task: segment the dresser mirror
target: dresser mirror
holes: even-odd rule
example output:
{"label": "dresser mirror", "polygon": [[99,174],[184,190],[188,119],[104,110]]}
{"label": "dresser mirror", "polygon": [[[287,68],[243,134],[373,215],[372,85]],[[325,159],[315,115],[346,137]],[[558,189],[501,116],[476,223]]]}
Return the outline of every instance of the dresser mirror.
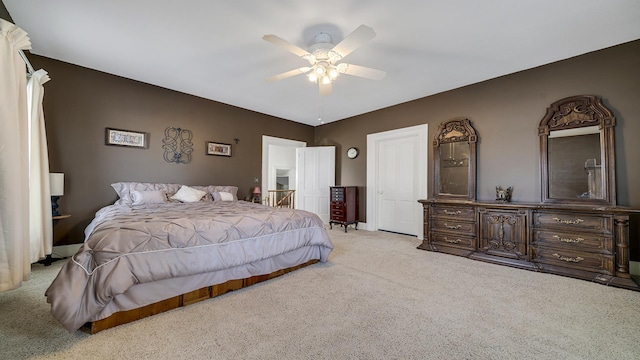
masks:
{"label": "dresser mirror", "polygon": [[553,103],[549,108],[539,127],[541,164],[542,201],[548,203],[558,202],[569,203],[602,204],[616,205],[615,186],[614,140],[613,128],[615,124],[615,118],[598,97],[585,95],[566,98]]}
{"label": "dresser mirror", "polygon": [[468,119],[462,118],[455,118],[440,124],[434,142],[435,166],[434,197],[439,198],[450,198],[475,200],[476,176],[476,148],[477,136]]}

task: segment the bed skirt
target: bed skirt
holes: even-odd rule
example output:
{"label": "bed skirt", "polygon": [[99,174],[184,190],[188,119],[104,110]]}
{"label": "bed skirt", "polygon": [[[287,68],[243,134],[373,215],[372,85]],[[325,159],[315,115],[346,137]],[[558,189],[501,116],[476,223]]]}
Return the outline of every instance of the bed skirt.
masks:
{"label": "bed skirt", "polygon": [[80,330],[93,334],[120,325],[128,323],[167,311],[195,303],[246,287],[274,278],[307,266],[317,263],[319,260],[313,259],[304,263],[290,267],[278,270],[268,274],[253,276],[242,279],[229,280],[223,283],[205,287],[163,300],[155,303],[131,310],[117,312],[105,318],[86,323]]}

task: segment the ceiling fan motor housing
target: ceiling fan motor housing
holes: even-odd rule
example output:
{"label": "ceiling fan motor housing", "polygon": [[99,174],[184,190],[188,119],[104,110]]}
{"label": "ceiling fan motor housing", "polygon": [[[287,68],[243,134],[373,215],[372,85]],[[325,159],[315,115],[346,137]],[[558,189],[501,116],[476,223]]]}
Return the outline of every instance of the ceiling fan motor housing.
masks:
{"label": "ceiling fan motor housing", "polygon": [[309,46],[307,50],[314,57],[309,57],[307,60],[313,65],[320,61],[327,61],[333,64],[342,58],[336,52],[331,51],[335,45],[332,42],[331,36],[327,33],[318,33],[314,38],[313,43]]}

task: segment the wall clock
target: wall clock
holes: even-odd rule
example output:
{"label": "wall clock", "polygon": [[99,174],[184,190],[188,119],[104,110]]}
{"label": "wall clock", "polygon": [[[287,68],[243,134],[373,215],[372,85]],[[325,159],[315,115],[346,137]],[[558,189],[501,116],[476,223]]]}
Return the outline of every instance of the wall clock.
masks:
{"label": "wall clock", "polygon": [[354,147],[352,147],[347,150],[347,154],[348,158],[353,159],[357,157],[359,153],[358,149]]}

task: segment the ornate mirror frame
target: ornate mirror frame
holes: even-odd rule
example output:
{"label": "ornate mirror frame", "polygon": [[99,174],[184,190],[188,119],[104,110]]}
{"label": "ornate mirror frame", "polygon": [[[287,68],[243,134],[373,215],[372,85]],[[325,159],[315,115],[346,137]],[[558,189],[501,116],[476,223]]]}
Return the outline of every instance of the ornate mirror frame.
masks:
{"label": "ornate mirror frame", "polygon": [[[441,198],[467,200],[476,200],[476,151],[477,135],[469,120],[465,118],[454,118],[440,124],[433,144],[434,152],[434,186],[433,190],[434,198]],[[448,163],[455,167],[467,169],[466,184],[461,184],[466,193],[461,192],[457,193],[443,192],[442,189],[446,176],[443,172],[443,166]],[[452,159],[450,155],[448,159],[441,158],[441,154],[445,146],[452,148],[457,145],[468,145],[468,152],[466,147],[461,147],[466,158]],[[449,150],[449,154],[453,154],[453,150]]]}
{"label": "ornate mirror frame", "polygon": [[[547,108],[547,113],[541,121],[539,127],[541,170],[541,197],[543,203],[597,204],[616,206],[614,135],[615,118],[610,110],[606,108],[598,97],[591,95],[580,95],[565,98],[555,102]],[[601,175],[597,181],[601,181],[601,194],[599,198],[578,197],[570,198],[552,197],[550,190],[550,168],[549,139],[552,132],[566,130],[588,128],[588,127],[597,128],[599,132],[600,146]],[[585,162],[585,171],[588,169]]]}

